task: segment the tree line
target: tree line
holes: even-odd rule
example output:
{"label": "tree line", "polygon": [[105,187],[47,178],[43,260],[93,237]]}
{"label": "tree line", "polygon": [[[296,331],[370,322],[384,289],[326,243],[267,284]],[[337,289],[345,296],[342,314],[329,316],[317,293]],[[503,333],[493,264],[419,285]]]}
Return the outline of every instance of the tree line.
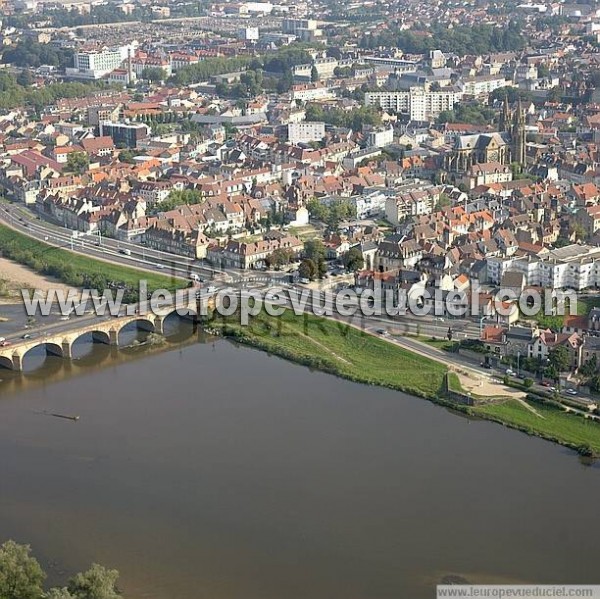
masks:
{"label": "tree line", "polygon": [[22,106],[32,106],[37,110],[54,103],[58,100],[68,98],[85,97],[93,92],[109,87],[103,82],[86,83],[74,82],[55,83],[36,89],[20,84],[19,79],[11,73],[4,71],[0,71],[0,109],[11,109]]}
{"label": "tree line", "polygon": [[117,588],[119,575],[118,571],[109,569],[94,563],[87,571],[77,574],[68,580],[67,587],[56,587],[45,590],[44,585],[46,574],[39,563],[31,554],[31,548],[27,545],[22,545],[10,540],[0,546],[0,599],[118,599],[122,597]]}
{"label": "tree line", "polygon": [[364,125],[376,126],[381,124],[381,116],[377,107],[367,106],[360,107],[351,111],[347,111],[342,109],[329,109],[325,110],[321,105],[315,104],[309,104],[306,109],[306,121],[322,121],[328,124],[341,127],[349,128],[355,131],[361,131]]}
{"label": "tree line", "polygon": [[[203,60],[196,64],[189,65],[179,70],[171,77],[171,81],[177,85],[186,85],[203,82],[214,76],[237,71],[246,71],[239,85],[233,93],[238,97],[246,97],[257,94],[268,85],[282,92],[289,90],[293,82],[292,70],[294,66],[311,63],[312,59],[307,50],[312,46],[305,44],[296,44],[292,46],[285,47],[265,56],[251,57],[243,56],[227,58],[210,58]],[[220,92],[227,91],[227,87],[221,86]]]}
{"label": "tree line", "polygon": [[25,68],[27,67],[36,68],[42,65],[48,65],[60,68],[71,67],[73,64],[73,50],[68,48],[58,48],[49,44],[42,44],[33,40],[21,40],[14,45],[7,47],[2,54],[2,62]]}
{"label": "tree line", "polygon": [[377,34],[364,35],[360,43],[362,48],[397,47],[408,53],[421,54],[437,49],[447,53],[455,53],[461,56],[468,54],[481,54],[490,52],[511,51],[518,51],[525,48],[527,41],[521,30],[521,24],[516,21],[511,21],[506,27],[502,28],[489,25],[468,25],[456,26],[449,30],[445,24],[435,23],[429,28],[423,28],[431,35],[422,35],[418,24],[411,30],[390,29]]}

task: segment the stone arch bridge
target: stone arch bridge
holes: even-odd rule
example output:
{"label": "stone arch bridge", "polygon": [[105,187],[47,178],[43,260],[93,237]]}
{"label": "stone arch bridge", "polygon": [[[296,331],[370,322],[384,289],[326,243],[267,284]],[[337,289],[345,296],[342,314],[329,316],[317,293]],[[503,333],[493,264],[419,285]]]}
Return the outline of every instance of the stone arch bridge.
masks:
{"label": "stone arch bridge", "polygon": [[173,309],[166,309],[158,313],[138,314],[125,316],[98,318],[88,324],[77,326],[77,320],[73,320],[75,328],[55,332],[49,331],[34,338],[20,341],[9,346],[0,348],[0,367],[16,371],[22,371],[25,355],[34,348],[45,347],[47,354],[54,355],[68,359],[72,359],[72,351],[74,343],[83,336],[91,333],[93,342],[119,346],[119,334],[123,328],[133,323],[137,325],[138,329],[162,334],[164,330],[164,322],[170,316],[177,313],[179,317],[196,320],[197,314],[195,310],[191,308],[180,313]]}

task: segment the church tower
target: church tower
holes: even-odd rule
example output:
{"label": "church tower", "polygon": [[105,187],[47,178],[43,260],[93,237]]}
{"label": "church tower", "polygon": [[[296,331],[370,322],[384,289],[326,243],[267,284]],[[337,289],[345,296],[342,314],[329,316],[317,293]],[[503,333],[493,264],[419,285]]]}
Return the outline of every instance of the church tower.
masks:
{"label": "church tower", "polygon": [[505,95],[502,112],[499,118],[499,125],[498,130],[501,132],[510,133],[510,126],[511,122],[510,115],[508,99],[508,95]]}
{"label": "church tower", "polygon": [[513,115],[513,122],[511,134],[512,150],[512,161],[524,166],[526,161],[526,143],[525,120],[524,113],[520,99]]}

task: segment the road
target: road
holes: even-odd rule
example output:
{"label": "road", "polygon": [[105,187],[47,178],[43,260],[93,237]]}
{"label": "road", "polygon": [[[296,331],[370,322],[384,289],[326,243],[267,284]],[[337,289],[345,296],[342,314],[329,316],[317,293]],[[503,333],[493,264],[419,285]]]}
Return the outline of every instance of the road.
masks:
{"label": "road", "polygon": [[240,276],[233,272],[225,273],[203,264],[197,260],[148,248],[139,244],[91,235],[73,236],[73,231],[36,218],[30,211],[13,204],[0,204],[0,222],[32,238],[56,247],[68,249],[84,255],[156,274],[188,279],[193,274],[204,277],[219,278],[225,281],[231,281]]}

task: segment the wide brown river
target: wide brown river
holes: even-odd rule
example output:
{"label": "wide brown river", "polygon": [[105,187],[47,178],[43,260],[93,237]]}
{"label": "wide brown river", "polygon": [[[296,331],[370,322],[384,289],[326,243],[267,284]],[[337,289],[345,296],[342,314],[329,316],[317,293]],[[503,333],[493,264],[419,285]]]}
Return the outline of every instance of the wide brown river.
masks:
{"label": "wide brown river", "polygon": [[[491,423],[466,419],[433,404],[392,391],[353,384],[226,341],[211,341],[176,345],[170,351],[138,350],[110,351],[106,346],[81,346],[82,358],[71,363],[31,356],[26,374],[16,377],[0,370],[0,399],[0,538],[30,543],[56,585],[93,561],[118,568],[126,597],[162,599],[431,599],[436,581],[454,574],[477,582],[598,583],[600,467],[583,464],[573,452]],[[80,415],[78,423],[51,417],[44,411]]]}

